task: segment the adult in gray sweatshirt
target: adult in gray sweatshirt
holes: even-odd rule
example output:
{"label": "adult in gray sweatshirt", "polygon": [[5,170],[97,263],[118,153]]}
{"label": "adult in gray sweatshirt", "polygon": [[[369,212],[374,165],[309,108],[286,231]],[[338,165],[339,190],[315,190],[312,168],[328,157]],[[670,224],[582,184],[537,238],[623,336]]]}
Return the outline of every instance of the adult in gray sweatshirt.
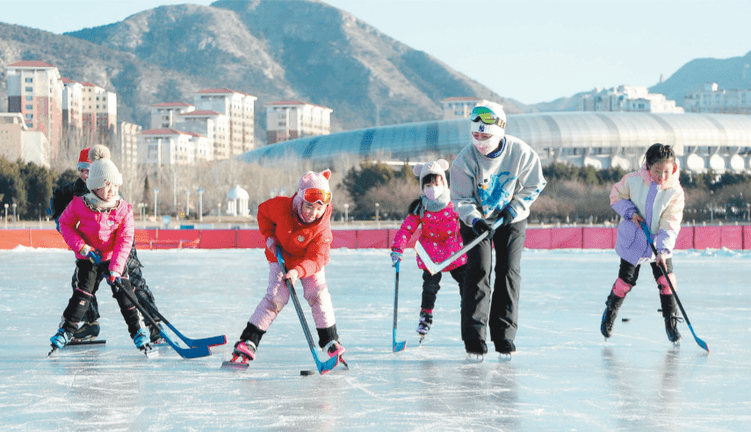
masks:
{"label": "adult in gray sweatshirt", "polygon": [[[514,341],[517,329],[518,305],[521,278],[520,264],[530,206],[546,186],[539,157],[529,145],[516,137],[505,135],[506,117],[502,107],[494,102],[474,108],[470,115],[472,140],[457,156],[451,165],[450,174],[451,198],[461,222],[460,233],[465,245],[489,231],[485,239],[467,253],[468,262],[461,292],[461,325],[462,337],[468,354],[482,358],[487,352],[486,328],[490,328],[490,335],[497,352],[505,355],[515,351]],[[492,246],[496,250],[495,282],[491,293]]]}

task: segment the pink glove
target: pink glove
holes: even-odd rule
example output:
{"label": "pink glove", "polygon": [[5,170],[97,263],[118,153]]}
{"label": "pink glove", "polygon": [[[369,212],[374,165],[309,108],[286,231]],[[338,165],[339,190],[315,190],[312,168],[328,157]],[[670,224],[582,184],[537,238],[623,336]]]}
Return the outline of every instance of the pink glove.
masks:
{"label": "pink glove", "polygon": [[266,240],[266,245],[268,250],[269,250],[274,254],[276,254],[276,245],[278,244],[278,240],[274,237],[273,236],[269,236]]}

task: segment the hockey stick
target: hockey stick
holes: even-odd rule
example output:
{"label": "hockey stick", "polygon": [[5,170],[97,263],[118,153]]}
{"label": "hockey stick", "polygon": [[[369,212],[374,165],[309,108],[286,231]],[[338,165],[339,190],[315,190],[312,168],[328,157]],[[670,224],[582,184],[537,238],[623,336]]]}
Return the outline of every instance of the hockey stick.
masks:
{"label": "hockey stick", "polygon": [[188,338],[181,333],[164,317],[148,299],[137,291],[135,293],[139,301],[150,306],[153,311],[152,313],[163,322],[183,341],[190,347],[195,347],[203,345],[210,346],[208,347],[223,345],[227,343],[226,337],[225,335],[196,339]]}
{"label": "hockey stick", "polygon": [[281,248],[277,246],[276,256],[283,273],[282,276],[290,293],[296,311],[304,332],[308,344],[320,374],[322,375],[328,372],[337,366],[339,362],[339,356],[334,356],[323,362],[319,359],[315,345],[313,341],[312,336],[301,306],[295,290],[291,282],[283,276],[286,275],[287,271]]}
{"label": "hockey stick", "polygon": [[471,242],[445,260],[439,263],[434,263],[418,239],[415,245],[415,249],[429,273],[435,274],[441,271],[453,263],[453,262],[486,238],[489,234],[499,227],[502,223],[504,219],[499,219],[492,225],[493,231],[487,231],[480,235]]}
{"label": "hockey stick", "polygon": [[[658,267],[668,283],[675,299],[688,326],[697,344],[709,353],[710,350],[706,342],[697,337],[684,309],[675,289],[669,277],[666,269],[658,263]],[[650,231],[645,222],[641,221],[640,224],[642,229],[646,236],[647,240],[651,247],[655,257],[659,254],[653,242]]]}
{"label": "hockey stick", "polygon": [[393,328],[392,335],[392,346],[393,352],[397,352],[401,351],[405,349],[408,341],[396,342],[397,325],[398,305],[399,274],[400,272],[400,260],[397,260],[395,267],[395,287],[394,310]]}
{"label": "hockey stick", "polygon": [[160,334],[169,345],[180,355],[184,358],[194,358],[210,356],[211,352],[208,345],[203,345],[195,347],[183,348],[176,344],[165,332],[138,301],[133,293],[128,292],[120,281],[115,282],[116,287],[126,295],[140,312],[147,320],[152,325],[160,329]]}

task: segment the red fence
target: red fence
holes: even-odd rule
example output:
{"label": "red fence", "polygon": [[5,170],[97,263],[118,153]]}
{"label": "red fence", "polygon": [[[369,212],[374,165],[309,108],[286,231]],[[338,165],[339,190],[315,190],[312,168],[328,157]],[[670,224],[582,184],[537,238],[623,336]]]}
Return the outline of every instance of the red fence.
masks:
{"label": "red fence", "polygon": [[[189,248],[213,249],[234,248],[261,248],[266,246],[264,240],[257,229],[180,230],[137,229],[135,234],[136,248],[142,249]],[[565,228],[528,228],[526,232],[525,247],[533,249],[557,249],[561,248],[582,249],[609,249],[614,247],[616,239],[616,228],[594,227],[567,227]],[[681,229],[676,245],[676,249],[718,249],[723,247],[736,250],[751,250],[751,226],[686,226]],[[0,249],[10,249],[20,246],[40,248],[67,248],[60,234],[53,229],[22,229],[20,230],[0,230]],[[333,248],[389,248],[397,229],[384,229],[364,230],[334,230]],[[415,235],[407,246],[412,247],[419,235]]]}

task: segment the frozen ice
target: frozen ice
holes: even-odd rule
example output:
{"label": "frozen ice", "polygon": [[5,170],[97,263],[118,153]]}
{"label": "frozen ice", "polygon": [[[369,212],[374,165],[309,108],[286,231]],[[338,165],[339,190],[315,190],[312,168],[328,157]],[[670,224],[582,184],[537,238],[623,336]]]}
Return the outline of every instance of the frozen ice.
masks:
{"label": "frozen ice", "polygon": [[[490,353],[482,363],[468,361],[460,339],[458,287],[451,277],[443,277],[433,327],[419,348],[417,332],[422,278],[410,249],[400,267],[398,340],[408,340],[406,351],[391,353],[395,275],[387,250],[333,250],[326,273],[336,312],[339,332],[351,370],[337,369],[326,375],[301,376],[299,371],[316,368],[291,301],[264,337],[256,359],[244,373],[219,369],[265,291],[269,267],[261,249],[139,251],[146,279],[161,311],[183,334],[195,338],[226,334],[229,344],[212,348],[212,357],[184,360],[167,345],[158,348],[159,355],[148,359],[134,347],[107,284],[100,286],[101,335],[108,343],[95,347],[66,347],[47,360],[48,345],[71,293],[70,280],[75,264],[71,251],[19,248],[0,252],[0,306],[3,336],[0,340],[0,429],[4,431],[48,430],[75,431],[128,430],[324,430],[532,431],[551,430],[588,431],[743,431],[751,429],[751,329],[748,278],[749,253],[726,250],[679,251],[674,260],[680,297],[697,335],[709,344],[711,355],[699,348],[685,323],[678,324],[683,338],[676,348],[666,338],[655,284],[647,267],[621,309],[611,338],[606,342],[598,331],[605,300],[618,271],[618,257],[610,250],[526,250],[523,255],[520,325],[516,340],[518,350],[508,361]],[[310,327],[313,321],[307,303],[302,300]]]}

